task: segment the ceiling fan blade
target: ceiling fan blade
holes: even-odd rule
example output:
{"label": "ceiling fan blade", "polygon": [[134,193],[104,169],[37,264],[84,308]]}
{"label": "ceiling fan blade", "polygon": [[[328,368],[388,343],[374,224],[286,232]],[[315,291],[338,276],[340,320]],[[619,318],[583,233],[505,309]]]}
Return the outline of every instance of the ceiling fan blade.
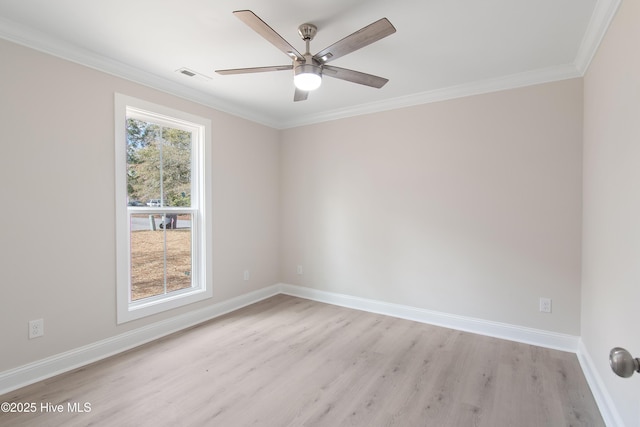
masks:
{"label": "ceiling fan blade", "polygon": [[323,68],[322,75],[364,85],[376,88],[380,88],[388,82],[388,79],[369,74],[364,73],[353,70],[332,66],[326,64]]}
{"label": "ceiling fan blade", "polygon": [[314,55],[313,58],[321,63],[325,63],[336,59],[354,51],[364,47],[396,32],[395,28],[387,18],[383,18],[357,31],[326,48]]}
{"label": "ceiling fan blade", "polygon": [[295,60],[304,61],[304,56],[301,54],[293,47],[281,36],[267,24],[250,10],[240,10],[238,11],[234,11],[233,14],[272,44],[291,58]]}
{"label": "ceiling fan blade", "polygon": [[292,70],[294,65],[283,65],[281,66],[271,66],[261,67],[243,68],[233,69],[215,70],[216,73],[223,75],[242,74],[253,73],[268,72],[275,71]]}
{"label": "ceiling fan blade", "polygon": [[309,92],[300,90],[301,89],[296,88],[295,91],[294,96],[294,100],[295,102],[307,100]]}

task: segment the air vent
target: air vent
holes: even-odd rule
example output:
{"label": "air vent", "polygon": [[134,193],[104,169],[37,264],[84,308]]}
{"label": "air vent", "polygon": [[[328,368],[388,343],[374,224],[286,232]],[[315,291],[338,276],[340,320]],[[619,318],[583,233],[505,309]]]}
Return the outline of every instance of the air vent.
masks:
{"label": "air vent", "polygon": [[175,71],[183,75],[190,78],[194,78],[202,80],[211,80],[211,77],[201,74],[193,70],[184,67],[177,70]]}

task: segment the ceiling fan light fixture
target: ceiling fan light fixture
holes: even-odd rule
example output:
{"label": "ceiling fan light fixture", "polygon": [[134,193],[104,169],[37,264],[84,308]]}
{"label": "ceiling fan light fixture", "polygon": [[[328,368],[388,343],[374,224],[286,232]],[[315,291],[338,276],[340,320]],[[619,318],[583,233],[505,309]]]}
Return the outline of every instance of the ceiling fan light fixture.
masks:
{"label": "ceiling fan light fixture", "polygon": [[312,91],[317,89],[320,87],[322,80],[321,67],[310,64],[303,64],[296,67],[294,71],[294,84],[299,90],[306,91]]}
{"label": "ceiling fan light fixture", "polygon": [[306,100],[310,91],[314,91],[321,86],[323,73],[326,72],[329,77],[380,89],[387,83],[388,79],[344,68],[326,65],[327,61],[334,60],[364,47],[396,32],[396,30],[387,18],[382,18],[366,26],[313,55],[310,52],[310,43],[317,34],[317,27],[313,24],[307,23],[301,24],[298,28],[298,33],[305,43],[306,49],[304,55],[299,52],[279,34],[252,11],[248,10],[237,10],[232,13],[266,40],[292,59],[292,65],[243,68],[236,69],[216,70],[216,73],[224,75],[267,72],[294,69],[294,102]]}

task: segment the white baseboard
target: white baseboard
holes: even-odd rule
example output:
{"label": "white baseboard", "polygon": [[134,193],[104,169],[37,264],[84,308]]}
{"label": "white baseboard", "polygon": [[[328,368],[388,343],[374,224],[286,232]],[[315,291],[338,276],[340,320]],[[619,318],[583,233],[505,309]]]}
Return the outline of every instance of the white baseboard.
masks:
{"label": "white baseboard", "polygon": [[423,309],[318,290],[300,286],[285,284],[280,284],[280,292],[289,295],[335,305],[386,315],[478,334],[554,349],[576,353],[579,362],[606,425],[610,427],[624,427],[624,423],[621,419],[609,394],[601,379],[589,354],[580,337],[473,318],[455,315]]}
{"label": "white baseboard", "polygon": [[576,353],[581,366],[607,426],[624,426],[585,347],[579,337],[439,312],[413,307],[318,290],[289,284],[277,284],[249,293],[197,310],[137,329],[0,373],[0,394],[4,394],[22,387],[97,361],[249,305],[278,294],[284,294],[331,304],[420,322],[538,346]]}
{"label": "white baseboard", "polygon": [[621,418],[609,393],[608,393],[603,381],[587,349],[582,340],[580,340],[577,356],[583,372],[588,383],[601,414],[607,426],[614,427],[624,427],[624,423]]}
{"label": "white baseboard", "polygon": [[508,340],[554,349],[576,353],[578,349],[579,337],[571,335],[552,332],[462,316],[449,314],[425,309],[339,294],[295,285],[280,284],[281,293],[331,304],[415,321]]}
{"label": "white baseboard", "polygon": [[4,394],[22,387],[94,362],[203,322],[265,299],[280,293],[280,285],[275,285],[252,292],[197,310],[155,323],[81,347],[6,371],[0,373],[0,394]]}

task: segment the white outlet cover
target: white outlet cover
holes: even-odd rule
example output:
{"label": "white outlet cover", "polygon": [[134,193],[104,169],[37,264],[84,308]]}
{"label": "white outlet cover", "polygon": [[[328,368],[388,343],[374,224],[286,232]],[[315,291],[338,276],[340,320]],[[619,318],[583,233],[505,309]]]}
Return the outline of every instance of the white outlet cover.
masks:
{"label": "white outlet cover", "polygon": [[29,332],[28,330],[29,338],[30,339],[40,337],[44,335],[44,323],[43,319],[36,319],[28,322],[29,326]]}
{"label": "white outlet cover", "polygon": [[553,312],[552,311],[552,300],[549,298],[540,298],[539,303],[539,308],[540,312],[549,313]]}

